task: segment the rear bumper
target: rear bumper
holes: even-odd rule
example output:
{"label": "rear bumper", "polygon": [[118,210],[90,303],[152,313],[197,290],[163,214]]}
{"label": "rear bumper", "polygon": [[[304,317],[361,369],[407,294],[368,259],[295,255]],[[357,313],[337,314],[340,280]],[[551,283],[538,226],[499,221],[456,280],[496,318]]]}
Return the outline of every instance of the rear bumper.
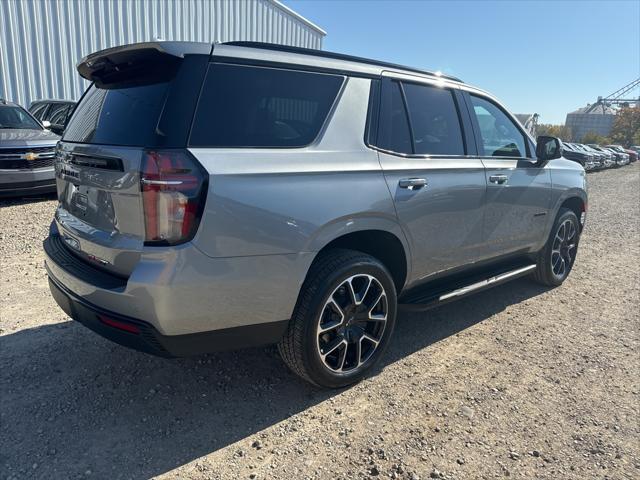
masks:
{"label": "rear bumper", "polygon": [[56,281],[53,277],[49,274],[49,286],[53,297],[65,313],[75,320],[107,339],[126,347],[163,357],[184,357],[218,351],[230,350],[275,343],[283,336],[288,324],[288,320],[182,335],[170,336],[162,335],[151,325],[146,322],[110,312],[89,303],[76,296]]}
{"label": "rear bumper", "polygon": [[[129,278],[118,277],[76,256],[53,227],[49,236],[44,242],[45,264],[52,286],[52,294],[61,307],[73,318],[101,334],[116,341],[141,350],[167,356],[180,356],[275,343],[282,337],[296,302],[299,289],[313,256],[309,254],[224,258],[209,258],[191,244],[144,252]],[[100,315],[139,326],[140,334],[133,338],[128,332],[114,331],[100,319]]]}

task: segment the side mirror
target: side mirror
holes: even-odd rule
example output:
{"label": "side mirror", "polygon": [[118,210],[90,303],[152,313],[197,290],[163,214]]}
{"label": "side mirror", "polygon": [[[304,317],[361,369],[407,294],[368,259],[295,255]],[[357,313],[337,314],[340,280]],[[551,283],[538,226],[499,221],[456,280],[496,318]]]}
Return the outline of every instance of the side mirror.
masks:
{"label": "side mirror", "polygon": [[50,127],[50,129],[52,132],[61,136],[63,134],[64,130],[64,125],[54,124],[53,123]]}
{"label": "side mirror", "polygon": [[537,136],[536,155],[539,163],[543,164],[550,160],[562,157],[563,150],[561,141],[558,138],[549,136]]}
{"label": "side mirror", "polygon": [[42,124],[45,129],[49,129],[51,126],[51,125],[50,121],[46,120],[45,119],[42,123]]}

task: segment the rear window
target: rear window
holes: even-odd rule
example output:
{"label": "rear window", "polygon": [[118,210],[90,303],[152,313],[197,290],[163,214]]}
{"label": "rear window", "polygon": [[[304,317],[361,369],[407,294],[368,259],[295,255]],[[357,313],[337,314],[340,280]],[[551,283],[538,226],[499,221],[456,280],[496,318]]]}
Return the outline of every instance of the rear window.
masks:
{"label": "rear window", "polygon": [[128,88],[104,89],[92,85],[77,108],[65,131],[63,140],[72,142],[132,146],[143,146],[153,144],[156,126],[163,107],[169,83],[158,83],[149,85],[137,86]]}
{"label": "rear window", "polygon": [[250,147],[265,148],[306,146],[314,141],[326,119],[344,80],[344,76],[260,67],[220,64],[213,64],[209,68],[196,112],[190,138],[190,145],[197,147]]}
{"label": "rear window", "polygon": [[186,147],[188,135],[202,83],[208,66],[209,55],[187,55],[176,64],[173,58],[167,60],[155,59],[152,65],[117,76],[110,74],[91,85],[75,109],[71,106],[72,115],[65,129],[63,141],[83,143],[138,147],[169,148],[175,147],[182,148]]}

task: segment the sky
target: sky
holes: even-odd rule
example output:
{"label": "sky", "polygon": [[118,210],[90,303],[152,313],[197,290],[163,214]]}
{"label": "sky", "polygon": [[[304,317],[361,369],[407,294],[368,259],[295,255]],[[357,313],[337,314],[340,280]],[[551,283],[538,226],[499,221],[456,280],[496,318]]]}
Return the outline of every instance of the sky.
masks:
{"label": "sky", "polygon": [[[607,96],[640,76],[640,0],[616,1],[505,1],[337,0],[283,0],[285,4],[326,31],[322,49],[398,63],[453,75],[496,96],[514,113],[539,113],[539,123],[563,124],[567,113],[597,100],[597,96]],[[638,97],[640,93],[637,89],[633,96]]]}

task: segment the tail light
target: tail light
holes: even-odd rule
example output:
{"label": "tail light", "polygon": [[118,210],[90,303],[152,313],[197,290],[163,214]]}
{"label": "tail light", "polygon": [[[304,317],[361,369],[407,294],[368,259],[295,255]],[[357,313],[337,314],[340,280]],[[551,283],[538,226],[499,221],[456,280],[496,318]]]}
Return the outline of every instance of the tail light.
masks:
{"label": "tail light", "polygon": [[186,150],[165,150],[163,151],[145,151],[142,164],[141,184],[145,221],[145,245],[174,245],[188,241],[195,235],[206,198],[208,174]]}

